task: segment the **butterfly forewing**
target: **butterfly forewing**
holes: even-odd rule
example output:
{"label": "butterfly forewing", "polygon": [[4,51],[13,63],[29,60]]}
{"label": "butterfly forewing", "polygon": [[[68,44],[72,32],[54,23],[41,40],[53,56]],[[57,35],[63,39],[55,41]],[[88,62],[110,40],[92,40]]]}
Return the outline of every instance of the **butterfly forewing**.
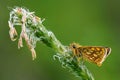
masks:
{"label": "butterfly forewing", "polygon": [[105,59],[109,53],[110,51],[107,50],[111,50],[109,48],[105,47],[98,47],[94,46],[90,47],[85,46],[87,47],[79,47],[79,52],[82,54],[83,58],[84,59],[85,59],[98,65],[99,66],[101,66],[102,63]]}

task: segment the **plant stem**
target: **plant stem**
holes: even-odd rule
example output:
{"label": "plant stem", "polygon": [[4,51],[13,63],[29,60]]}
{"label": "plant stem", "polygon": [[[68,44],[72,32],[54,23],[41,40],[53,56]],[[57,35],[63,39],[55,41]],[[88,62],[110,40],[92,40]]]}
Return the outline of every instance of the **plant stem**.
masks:
{"label": "plant stem", "polygon": [[34,48],[36,47],[36,43],[39,41],[42,42],[53,49],[54,50],[55,50],[57,54],[53,56],[55,57],[53,58],[57,58],[63,66],[70,69],[70,71],[72,71],[76,76],[80,77],[80,80],[94,80],[93,76],[91,74],[84,64],[83,65],[83,61],[78,62],[76,58],[71,54],[73,54],[70,48],[68,47],[70,46],[65,46],[62,44],[61,43],[55,36],[52,32],[47,30],[42,23],[44,21],[39,18],[40,17],[35,16],[34,12],[30,12],[28,9],[17,7],[15,7],[10,13],[10,18],[8,22],[9,24],[10,30],[9,32],[11,40],[14,41],[16,40],[18,35],[16,30],[15,28],[16,26],[20,26],[21,27],[21,31],[18,41],[18,48],[23,47],[22,40],[23,39],[25,39],[26,43],[27,43],[28,47],[30,50],[31,51],[33,60],[36,58],[36,53]]}

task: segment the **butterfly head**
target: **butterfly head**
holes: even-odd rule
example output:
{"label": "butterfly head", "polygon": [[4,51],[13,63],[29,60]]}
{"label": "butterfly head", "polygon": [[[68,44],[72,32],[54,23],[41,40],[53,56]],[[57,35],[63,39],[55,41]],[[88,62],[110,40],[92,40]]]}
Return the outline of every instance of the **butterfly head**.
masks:
{"label": "butterfly head", "polygon": [[72,43],[71,45],[70,43],[70,49],[74,50],[72,49],[77,49],[82,46],[76,43]]}

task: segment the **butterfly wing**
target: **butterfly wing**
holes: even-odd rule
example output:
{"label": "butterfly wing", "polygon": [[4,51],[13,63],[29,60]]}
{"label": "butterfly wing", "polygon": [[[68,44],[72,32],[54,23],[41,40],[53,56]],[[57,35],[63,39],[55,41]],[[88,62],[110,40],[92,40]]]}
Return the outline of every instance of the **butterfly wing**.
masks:
{"label": "butterfly wing", "polygon": [[90,47],[86,46],[87,47],[82,46],[84,47],[79,47],[79,52],[82,54],[83,58],[84,59],[85,59],[98,65],[99,66],[101,66],[103,62],[109,54],[111,50],[110,48],[106,47],[98,47],[94,46]]}

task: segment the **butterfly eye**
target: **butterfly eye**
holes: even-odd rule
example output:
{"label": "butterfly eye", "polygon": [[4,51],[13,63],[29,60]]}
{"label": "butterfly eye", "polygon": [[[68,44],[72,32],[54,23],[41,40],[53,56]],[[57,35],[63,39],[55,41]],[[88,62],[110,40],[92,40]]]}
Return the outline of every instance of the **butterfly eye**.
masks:
{"label": "butterfly eye", "polygon": [[71,47],[76,48],[76,46],[74,45]]}

